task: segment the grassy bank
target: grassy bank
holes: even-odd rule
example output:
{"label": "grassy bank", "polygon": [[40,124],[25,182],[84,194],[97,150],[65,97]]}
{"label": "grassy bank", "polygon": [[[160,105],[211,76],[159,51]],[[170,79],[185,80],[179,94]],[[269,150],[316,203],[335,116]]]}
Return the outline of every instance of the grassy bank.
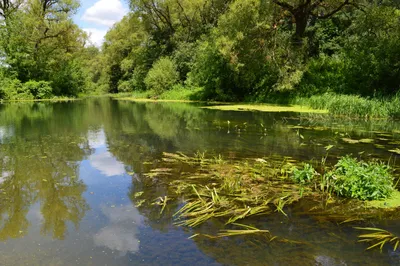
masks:
{"label": "grassy bank", "polygon": [[327,93],[327,94],[312,96],[308,98],[302,97],[297,97],[290,100],[290,103],[309,107],[315,109],[324,110],[328,110],[330,115],[338,116],[368,118],[400,118],[400,95],[392,98],[365,98],[353,95],[345,95],[331,94]]}
{"label": "grassy bank", "polygon": [[58,96],[54,97],[46,99],[20,99],[6,100],[0,99],[0,103],[4,103],[19,102],[62,102],[79,100],[81,98],[75,98],[64,96]]}
{"label": "grassy bank", "polygon": [[[275,112],[297,112],[328,113],[333,116],[341,117],[362,118],[400,118],[400,96],[396,96],[391,98],[367,98],[356,95],[345,95],[341,94],[325,93],[326,94],[316,95],[310,97],[296,96],[289,94],[276,94],[270,97],[264,97],[262,102],[257,102],[256,105],[249,101],[245,103],[216,105],[208,108],[224,110],[246,111],[251,110]],[[164,92],[157,96],[150,91],[135,91],[131,93],[125,93],[112,96],[116,98],[122,98],[126,100],[145,101],[202,101],[209,102],[209,99],[203,98],[203,90],[200,88],[191,89],[180,86],[176,86],[172,89]]]}

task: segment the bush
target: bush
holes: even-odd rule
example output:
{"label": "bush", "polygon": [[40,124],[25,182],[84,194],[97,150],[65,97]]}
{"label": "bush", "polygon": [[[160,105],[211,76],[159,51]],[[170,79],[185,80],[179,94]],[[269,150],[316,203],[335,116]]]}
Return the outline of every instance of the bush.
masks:
{"label": "bush", "polygon": [[50,86],[49,82],[43,81],[29,81],[23,84],[24,91],[28,92],[28,91],[32,94],[35,99],[47,99],[52,97],[53,95],[53,91],[51,87]]}
{"label": "bush", "polygon": [[329,178],[333,180],[333,190],[340,196],[351,198],[355,198],[363,200],[374,200],[385,199],[391,196],[394,191],[393,181],[395,181],[389,171],[389,167],[382,163],[375,162],[367,163],[362,161],[358,161],[355,159],[347,156],[339,160],[334,169],[328,173]]}
{"label": "bush", "polygon": [[145,83],[148,89],[152,90],[155,95],[159,95],[165,91],[170,89],[178,82],[179,74],[176,68],[175,64],[170,58],[164,57],[155,62],[145,78]]}
{"label": "bush", "polygon": [[19,80],[14,78],[15,79],[5,79],[2,83],[4,99],[7,100],[30,100],[34,99],[34,97],[30,91],[25,87],[23,85]]}
{"label": "bush", "polygon": [[320,93],[331,92],[341,93],[345,92],[346,88],[345,87],[346,81],[344,73],[344,63],[342,59],[337,56],[331,57],[323,55],[320,58],[314,59],[309,62],[306,70],[298,87],[301,94],[305,96],[309,96]]}
{"label": "bush", "polygon": [[12,78],[5,78],[0,81],[0,99],[9,100],[24,100],[43,99],[47,99],[53,97],[52,89],[49,83],[44,81],[29,81],[25,83],[21,83],[18,79]]}

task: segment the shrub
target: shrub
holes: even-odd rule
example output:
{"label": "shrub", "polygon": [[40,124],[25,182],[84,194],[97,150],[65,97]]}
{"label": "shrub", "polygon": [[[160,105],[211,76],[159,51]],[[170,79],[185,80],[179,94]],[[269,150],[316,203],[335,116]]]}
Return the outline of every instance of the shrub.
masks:
{"label": "shrub", "polygon": [[341,158],[332,171],[328,173],[329,177],[334,180],[333,190],[340,196],[351,198],[355,198],[363,200],[376,200],[388,198],[394,191],[393,178],[389,172],[389,167],[383,163],[373,162],[367,163],[362,161],[358,161],[355,159],[347,156],[342,158]]}
{"label": "shrub", "polygon": [[34,97],[30,91],[25,87],[23,85],[19,80],[14,78],[15,79],[6,79],[3,83],[2,85],[4,89],[3,88],[4,99],[7,100],[30,100],[34,99]]}
{"label": "shrub", "polygon": [[23,84],[24,91],[29,92],[32,94],[35,99],[47,99],[52,97],[53,95],[53,91],[51,87],[50,86],[49,82],[43,81],[29,81]]}
{"label": "shrub", "polygon": [[178,82],[179,74],[176,68],[175,64],[170,58],[164,57],[155,62],[145,78],[145,83],[148,89],[152,90],[155,95],[159,95],[163,92],[170,89]]}
{"label": "shrub", "polygon": [[293,175],[292,177],[295,182],[302,184],[310,183],[317,174],[317,173],[313,167],[309,164],[304,164],[304,165],[303,169],[293,168]]}

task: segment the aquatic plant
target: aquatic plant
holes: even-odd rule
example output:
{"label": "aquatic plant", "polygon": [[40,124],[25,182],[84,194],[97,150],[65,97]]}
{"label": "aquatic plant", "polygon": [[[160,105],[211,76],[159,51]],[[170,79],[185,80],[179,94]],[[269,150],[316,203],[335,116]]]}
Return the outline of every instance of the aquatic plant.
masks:
{"label": "aquatic plant", "polygon": [[293,168],[293,175],[292,177],[295,182],[302,184],[310,183],[318,173],[315,170],[311,164],[306,163],[303,165],[303,169],[299,169],[296,167]]}
{"label": "aquatic plant", "polygon": [[[370,175],[372,180],[375,174],[389,173],[389,169],[382,164],[375,162],[367,163],[358,161],[350,157],[344,157],[332,168],[325,165],[326,157],[322,160],[322,165],[329,170],[318,173],[311,164],[304,164],[302,169],[297,169],[296,178],[293,165],[295,161],[279,157],[271,157],[241,160],[227,160],[219,156],[208,156],[204,153],[198,152],[192,157],[179,153],[163,153],[162,159],[144,176],[153,182],[168,184],[169,194],[157,198],[152,205],[160,205],[159,215],[172,215],[177,226],[197,227],[212,220],[226,225],[217,235],[196,234],[192,237],[200,236],[214,238],[255,234],[260,234],[272,240],[269,230],[255,228],[248,225],[237,229],[246,222],[246,218],[262,215],[269,215],[278,212],[287,217],[289,216],[288,208],[295,203],[302,199],[307,200],[310,204],[304,212],[322,221],[336,221],[339,225],[372,218],[376,216],[377,209],[369,208],[361,202],[360,196],[350,202],[334,195],[338,195],[336,186],[348,184],[352,191],[363,190],[361,185],[351,187],[351,183],[345,183],[353,178],[365,180],[365,175]],[[352,172],[348,170],[348,164],[357,169]],[[167,210],[178,209],[174,214]],[[379,193],[368,192],[376,197]],[[324,148],[328,151],[333,147],[328,146]],[[392,212],[379,208],[386,213]],[[339,195],[347,197],[352,195]],[[357,209],[357,215],[353,214]],[[360,172],[363,176],[359,177]]]}
{"label": "aquatic plant", "polygon": [[305,163],[302,170],[294,166],[292,177],[293,180],[300,184],[310,184],[314,179],[314,183],[319,182],[319,184],[315,184],[315,187],[319,187],[321,191],[333,192],[342,197],[364,200],[380,200],[389,198],[395,190],[394,179],[390,172],[390,167],[383,163],[375,161],[367,162],[357,160],[349,156],[345,156],[340,159],[333,169],[321,174],[321,178],[319,180],[315,180],[315,178],[318,174],[311,165]]}
{"label": "aquatic plant", "polygon": [[368,250],[379,247],[381,251],[385,245],[385,244],[389,244],[389,243],[394,245],[394,251],[396,251],[399,246],[400,242],[400,237],[396,236],[390,232],[382,229],[376,228],[366,228],[354,227],[356,228],[354,229],[367,231],[368,233],[357,236],[361,239],[357,242],[366,242],[371,243],[373,244],[366,249]]}
{"label": "aquatic plant", "polygon": [[339,195],[350,198],[355,198],[363,200],[370,200],[385,199],[391,196],[395,189],[393,183],[394,179],[390,172],[390,168],[385,164],[375,161],[367,163],[362,161],[357,161],[356,159],[346,156],[339,160],[332,171],[328,173],[329,178],[334,180],[333,191]]}

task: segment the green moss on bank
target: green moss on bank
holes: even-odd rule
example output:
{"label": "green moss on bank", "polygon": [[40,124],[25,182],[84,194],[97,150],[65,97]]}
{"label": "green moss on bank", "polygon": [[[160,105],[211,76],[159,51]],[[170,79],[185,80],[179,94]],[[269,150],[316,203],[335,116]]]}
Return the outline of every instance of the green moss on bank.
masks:
{"label": "green moss on bank", "polygon": [[380,200],[370,201],[366,202],[366,206],[372,208],[385,208],[383,209],[392,208],[396,208],[400,207],[400,192],[396,190],[397,191],[393,192],[390,198],[384,200]]}
{"label": "green moss on bank", "polygon": [[236,104],[232,105],[228,104],[229,105],[221,105],[207,106],[202,108],[229,111],[250,111],[273,112],[288,112],[311,113],[318,113],[323,114],[329,112],[326,110],[319,110],[310,108],[306,106],[294,105],[282,106],[284,105],[277,105],[255,104],[257,105],[251,104]]}

